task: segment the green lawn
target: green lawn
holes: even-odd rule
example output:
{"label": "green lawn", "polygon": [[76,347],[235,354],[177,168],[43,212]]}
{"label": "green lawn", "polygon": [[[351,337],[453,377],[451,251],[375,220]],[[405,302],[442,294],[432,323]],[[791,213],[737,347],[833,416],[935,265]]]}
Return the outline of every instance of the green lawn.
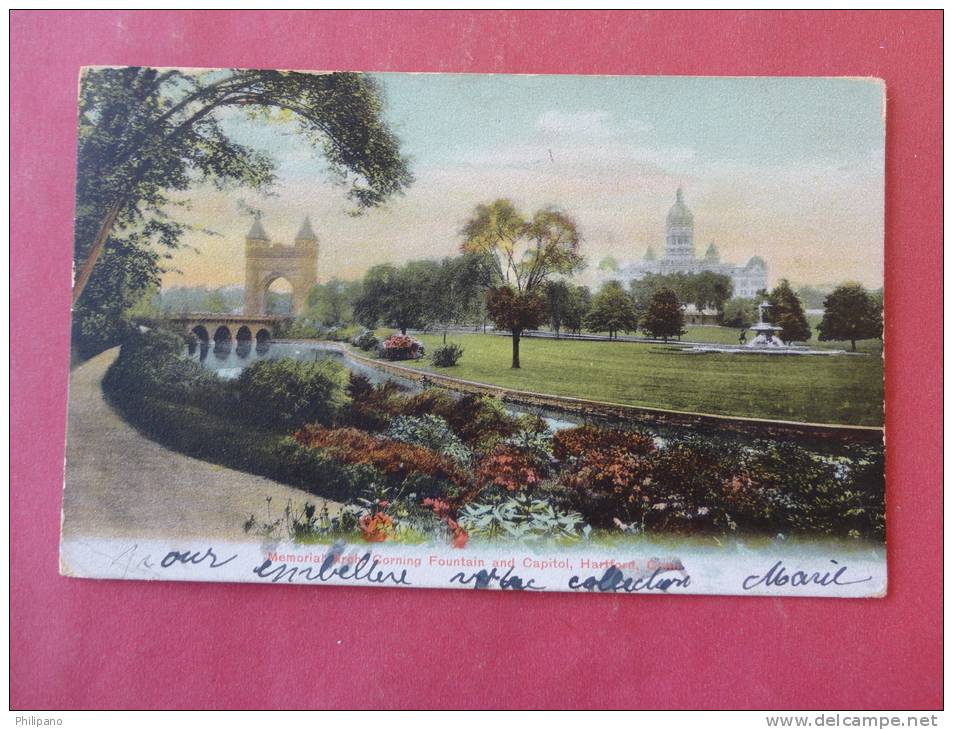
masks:
{"label": "green lawn", "polygon": [[[435,370],[452,376],[519,389],[619,403],[700,412],[815,422],[872,425],[883,424],[882,360],[878,353],[865,356],[779,356],[687,353],[676,347],[641,343],[523,339],[521,346],[522,370],[510,369],[511,345],[510,337],[476,334],[451,334],[447,340],[459,343],[466,351],[457,367]],[[421,336],[430,351],[442,341],[439,334]],[[427,359],[409,365],[431,370]]]}

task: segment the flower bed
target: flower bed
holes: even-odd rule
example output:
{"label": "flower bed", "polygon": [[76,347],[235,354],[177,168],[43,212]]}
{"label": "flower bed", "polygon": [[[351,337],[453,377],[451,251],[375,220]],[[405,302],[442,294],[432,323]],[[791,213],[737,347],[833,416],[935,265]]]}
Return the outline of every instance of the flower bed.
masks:
{"label": "flower bed", "polygon": [[[104,379],[103,389],[124,415],[157,441],[195,456],[283,481],[346,504],[339,517],[326,518],[312,507],[287,518],[289,539],[309,540],[332,534],[362,540],[445,540],[458,547],[494,536],[587,539],[604,531],[765,535],[821,535],[882,540],[884,532],[883,453],[880,447],[854,447],[826,456],[782,441],[737,442],[720,438],[669,438],[663,443],[640,431],[584,426],[551,433],[541,418],[508,414],[498,401],[472,395],[457,398],[436,389],[410,395],[394,384],[375,385],[353,374],[346,385],[336,367],[280,361],[261,363],[238,381],[222,381],[178,354],[185,344],[168,334],[152,333],[131,338]],[[238,407],[259,392],[265,410]],[[255,523],[260,531],[276,529],[271,519]]]}
{"label": "flower bed", "polygon": [[403,334],[394,334],[383,341],[380,345],[378,350],[381,357],[388,360],[396,361],[418,359],[424,355],[424,347],[422,343],[415,339]]}

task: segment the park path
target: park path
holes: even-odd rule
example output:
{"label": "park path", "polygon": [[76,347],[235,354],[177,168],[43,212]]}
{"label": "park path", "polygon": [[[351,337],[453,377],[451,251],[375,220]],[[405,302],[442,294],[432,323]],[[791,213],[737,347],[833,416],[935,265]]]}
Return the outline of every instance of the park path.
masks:
{"label": "park path", "polygon": [[[267,513],[266,497],[272,497],[271,514],[278,515],[290,499],[298,508],[306,501],[319,502],[313,495],[272,480],[222,467],[174,452],[143,436],[105,401],[100,382],[119,349],[102,353],[72,370],[70,378],[66,464],[62,528],[64,537],[124,537],[151,538],[190,537],[248,539],[241,527],[251,513],[261,520]],[[329,509],[339,505],[329,502]]]}

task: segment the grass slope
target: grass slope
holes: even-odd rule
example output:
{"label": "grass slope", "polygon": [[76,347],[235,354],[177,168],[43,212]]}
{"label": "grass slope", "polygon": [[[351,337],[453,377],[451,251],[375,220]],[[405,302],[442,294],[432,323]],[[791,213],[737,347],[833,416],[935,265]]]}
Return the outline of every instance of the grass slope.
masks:
{"label": "grass slope", "polygon": [[[686,353],[675,347],[640,343],[523,339],[521,345],[522,370],[510,369],[511,345],[510,337],[476,334],[451,334],[447,340],[459,343],[466,351],[457,367],[434,370],[448,375],[518,389],[625,404],[710,413],[800,421],[880,426],[883,422],[883,369],[879,351],[866,357],[832,357],[711,354]],[[442,341],[439,335],[426,335],[421,338],[431,352]],[[433,370],[427,359],[408,365]]]}

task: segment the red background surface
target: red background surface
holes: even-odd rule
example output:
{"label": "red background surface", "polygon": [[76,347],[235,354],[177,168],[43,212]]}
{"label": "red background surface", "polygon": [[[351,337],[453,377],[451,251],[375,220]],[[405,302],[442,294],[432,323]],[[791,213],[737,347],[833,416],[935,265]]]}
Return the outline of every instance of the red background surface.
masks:
{"label": "red background surface", "polygon": [[[941,14],[937,12],[637,12],[614,14],[603,12],[127,12],[13,12],[12,19],[12,213],[11,702],[16,709],[105,708],[508,707],[926,709],[941,706],[941,341],[935,325],[942,307],[941,213]],[[129,582],[65,579],[56,573],[67,382],[77,72],[85,64],[423,71],[615,74],[850,75],[883,77],[888,92],[886,242],[889,597],[882,600],[767,599],[722,597],[650,597]]]}

